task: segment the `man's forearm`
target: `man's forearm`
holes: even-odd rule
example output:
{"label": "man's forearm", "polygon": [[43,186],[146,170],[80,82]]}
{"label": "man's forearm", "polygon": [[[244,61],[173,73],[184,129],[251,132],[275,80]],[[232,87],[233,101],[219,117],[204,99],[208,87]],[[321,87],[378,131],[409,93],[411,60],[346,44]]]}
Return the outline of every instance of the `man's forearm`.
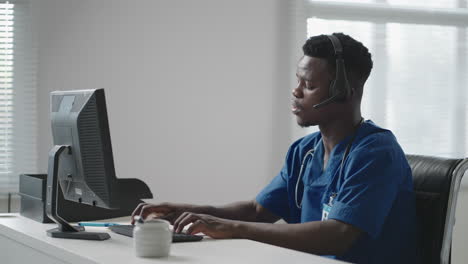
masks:
{"label": "man's forearm", "polygon": [[346,252],[361,233],[358,229],[349,230],[354,227],[343,226],[347,224],[332,220],[327,221],[319,221],[297,224],[275,224],[261,223],[235,222],[235,234],[240,238],[244,238],[279,246],[305,252],[323,255],[340,255]]}
{"label": "man's forearm", "polygon": [[245,201],[241,202],[237,202],[223,206],[216,207],[212,206],[200,206],[196,213],[202,213],[212,215],[220,218],[250,222],[257,221],[257,213],[255,205],[253,201]]}

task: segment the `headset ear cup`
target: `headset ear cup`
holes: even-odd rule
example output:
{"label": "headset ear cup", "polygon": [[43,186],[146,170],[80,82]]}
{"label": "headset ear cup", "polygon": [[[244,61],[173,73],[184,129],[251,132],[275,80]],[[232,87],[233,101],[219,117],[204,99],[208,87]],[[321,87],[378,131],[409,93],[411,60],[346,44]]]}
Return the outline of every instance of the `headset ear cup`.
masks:
{"label": "headset ear cup", "polygon": [[337,59],[336,62],[336,72],[335,85],[333,91],[336,96],[336,101],[343,102],[347,100],[350,97],[351,91],[347,77],[345,68],[344,61],[343,59]]}
{"label": "headset ear cup", "polygon": [[334,101],[339,102],[343,102],[347,100],[348,95],[346,91],[345,83],[343,83],[343,81],[338,75],[336,80],[335,78],[331,83],[330,86],[329,95],[330,93],[330,98],[334,98]]}
{"label": "headset ear cup", "polygon": [[343,102],[346,98],[345,94],[344,93],[342,85],[343,85],[340,79],[334,79],[331,83],[329,89],[329,98],[334,98],[333,100],[337,102]]}

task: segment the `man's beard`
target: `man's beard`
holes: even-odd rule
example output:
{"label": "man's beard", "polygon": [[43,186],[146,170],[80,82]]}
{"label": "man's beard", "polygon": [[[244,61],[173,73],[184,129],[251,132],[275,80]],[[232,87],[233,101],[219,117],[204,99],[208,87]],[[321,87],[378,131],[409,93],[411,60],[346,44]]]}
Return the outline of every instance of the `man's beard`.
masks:
{"label": "man's beard", "polygon": [[299,123],[299,122],[297,123],[299,127],[304,128],[313,127],[311,126],[315,126],[318,124],[310,123],[306,123],[308,122],[303,123]]}

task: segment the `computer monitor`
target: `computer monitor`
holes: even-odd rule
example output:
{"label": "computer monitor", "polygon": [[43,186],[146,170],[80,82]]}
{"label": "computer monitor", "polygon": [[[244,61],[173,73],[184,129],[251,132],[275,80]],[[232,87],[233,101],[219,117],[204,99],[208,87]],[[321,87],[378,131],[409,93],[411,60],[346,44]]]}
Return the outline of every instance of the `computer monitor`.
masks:
{"label": "computer monitor", "polygon": [[98,207],[116,210],[119,206],[119,188],[115,173],[105,98],[104,89],[89,90],[57,91],[51,93],[51,117],[53,141],[54,146],[49,153],[49,162],[48,166],[46,211],[48,216],[60,226],[46,232],[51,237],[82,239],[103,240],[110,238],[109,233],[84,232],[84,228],[71,226],[57,214],[57,193],[60,185],[65,199]]}

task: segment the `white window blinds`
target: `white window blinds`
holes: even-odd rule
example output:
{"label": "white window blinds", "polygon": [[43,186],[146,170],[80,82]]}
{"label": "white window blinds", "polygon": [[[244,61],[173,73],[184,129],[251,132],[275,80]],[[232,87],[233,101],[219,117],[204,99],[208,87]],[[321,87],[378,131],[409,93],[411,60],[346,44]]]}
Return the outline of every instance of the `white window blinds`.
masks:
{"label": "white window blinds", "polygon": [[11,176],[13,172],[13,144],[12,140],[13,134],[13,31],[14,25],[13,20],[14,14],[13,5],[7,2],[8,3],[0,3],[0,183],[4,190],[11,184]]}
{"label": "white window blinds", "polygon": [[20,2],[16,4],[6,1],[0,1],[0,193],[14,192],[18,190],[19,173],[36,173],[36,133],[35,73],[35,65],[33,57],[31,29],[28,2]]}
{"label": "white window blinds", "polygon": [[[307,27],[307,35],[329,34],[333,32],[345,32],[365,44],[371,51],[374,62],[374,68],[364,90],[364,95],[362,103],[363,116],[394,132],[406,153],[452,157],[468,157],[468,108],[466,103],[468,80],[468,37],[467,33],[468,13],[465,1],[426,0],[408,1],[388,0],[390,1],[364,1],[360,3],[309,1],[308,18],[304,23]],[[316,127],[302,132],[302,135],[315,131]]]}

